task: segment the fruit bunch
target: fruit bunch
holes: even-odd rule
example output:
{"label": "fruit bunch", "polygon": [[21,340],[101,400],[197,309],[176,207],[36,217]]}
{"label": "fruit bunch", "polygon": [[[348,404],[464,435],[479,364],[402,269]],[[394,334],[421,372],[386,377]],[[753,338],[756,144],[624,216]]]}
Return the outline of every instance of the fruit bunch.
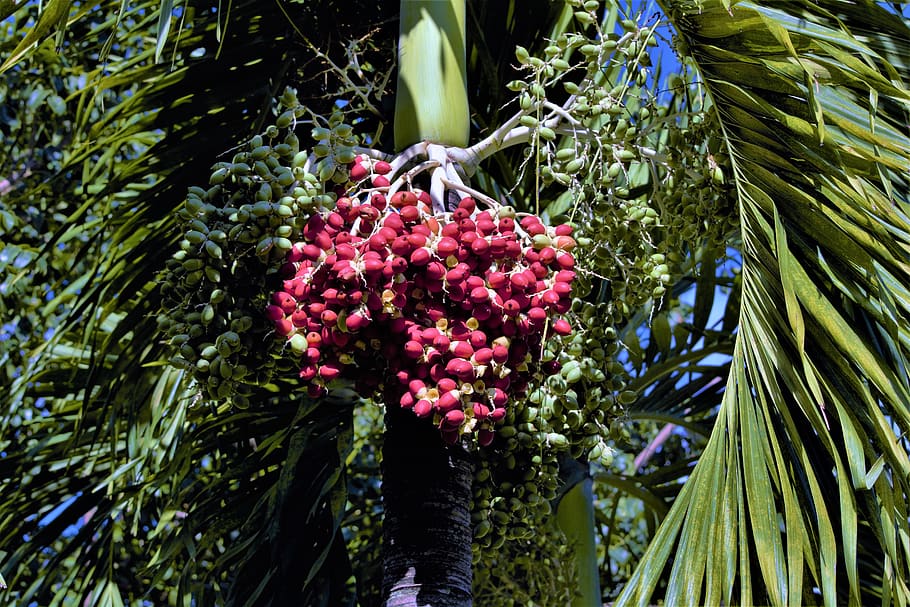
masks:
{"label": "fruit bunch", "polygon": [[463,198],[453,212],[432,212],[429,194],[416,188],[386,194],[388,164],[359,156],[350,168],[351,179],[369,179],[370,186],[354,196],[338,198],[334,208],[311,216],[285,259],[282,288],[274,293],[265,313],[299,361],[299,375],[316,397],[334,380],[349,380],[365,398],[381,392],[383,400],[411,410],[420,418],[433,418],[446,442],[455,443],[462,434],[475,433],[480,446],[493,441],[493,425],[505,419],[507,402],[524,394],[536,369],[542,342],[546,335],[568,335],[573,329],[561,316],[570,310],[574,263],[572,226],[547,227],[534,215],[519,216],[508,206],[480,210],[472,197]]}

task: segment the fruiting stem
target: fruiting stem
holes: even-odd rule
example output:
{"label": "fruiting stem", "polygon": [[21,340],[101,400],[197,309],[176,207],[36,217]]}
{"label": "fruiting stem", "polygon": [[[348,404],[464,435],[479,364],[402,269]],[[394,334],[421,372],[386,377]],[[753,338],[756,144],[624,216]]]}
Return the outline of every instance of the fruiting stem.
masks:
{"label": "fruiting stem", "polygon": [[395,149],[400,150],[416,142],[427,141],[448,146],[464,147],[468,144],[470,127],[467,91],[465,29],[465,0],[402,0],[398,57],[398,80],[394,124]]}

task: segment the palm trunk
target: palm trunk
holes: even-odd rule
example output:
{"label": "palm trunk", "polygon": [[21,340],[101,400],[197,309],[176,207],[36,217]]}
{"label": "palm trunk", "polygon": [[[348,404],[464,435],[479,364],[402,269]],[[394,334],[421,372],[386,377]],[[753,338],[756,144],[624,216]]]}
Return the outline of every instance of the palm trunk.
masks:
{"label": "palm trunk", "polygon": [[383,597],[385,607],[469,607],[472,603],[472,569],[471,552],[472,532],[470,512],[472,465],[467,454],[461,447],[445,445],[435,427],[396,406],[389,406],[386,416],[386,431],[383,452]]}

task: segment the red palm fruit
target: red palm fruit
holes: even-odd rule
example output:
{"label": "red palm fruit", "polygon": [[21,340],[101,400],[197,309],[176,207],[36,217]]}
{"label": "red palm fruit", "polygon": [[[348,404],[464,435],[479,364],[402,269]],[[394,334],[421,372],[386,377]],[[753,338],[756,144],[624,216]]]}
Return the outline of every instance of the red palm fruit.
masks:
{"label": "red palm fruit", "polygon": [[458,238],[460,233],[457,222],[453,222],[449,223],[445,223],[441,228],[439,234],[444,237]]}
{"label": "red palm fruit", "polygon": [[475,303],[480,303],[489,300],[489,294],[488,290],[484,287],[476,287],[470,291],[469,298],[471,302]]}
{"label": "red palm fruit", "polygon": [[481,428],[478,432],[477,440],[479,445],[483,447],[489,446],[493,442],[495,435],[493,431],[485,428]]}
{"label": "red palm fruit", "polygon": [[369,275],[379,275],[382,271],[385,266],[385,262],[379,259],[373,258],[368,258],[364,257],[363,262],[363,268],[365,273]]}
{"label": "red palm fruit", "polygon": [[310,303],[307,307],[309,314],[314,317],[320,316],[325,309],[325,304],[319,301]]}
{"label": "red palm fruit", "polygon": [[304,381],[309,381],[313,379],[317,374],[317,367],[312,364],[307,364],[302,366],[299,372],[299,377]]}
{"label": "red palm fruit", "polygon": [[476,232],[470,230],[461,232],[459,239],[461,244],[460,249],[464,249],[465,247],[469,247],[473,242],[479,238]]}
{"label": "red palm fruit", "polygon": [[456,341],[450,343],[449,351],[457,358],[468,360],[474,353],[474,349],[469,342],[463,341]]}
{"label": "red palm fruit", "polygon": [[[476,224],[470,217],[466,217],[458,220],[458,226],[460,231],[464,233],[469,232],[475,233],[476,238]],[[463,243],[464,241],[463,237],[462,239]]]}
{"label": "red palm fruit", "polygon": [[425,276],[430,280],[442,280],[446,274],[446,269],[445,265],[438,261],[430,261],[424,271]]}
{"label": "red palm fruit", "polygon": [[492,357],[495,362],[502,364],[506,362],[509,358],[509,349],[507,346],[500,344],[495,344],[492,349],[493,350]]}
{"label": "red palm fruit", "polygon": [[434,343],[434,340],[442,333],[435,327],[428,327],[420,330],[420,341],[426,345],[430,345]]}
{"label": "red palm fruit", "polygon": [[407,256],[414,249],[404,234],[395,238],[390,245],[390,249],[393,254],[401,256]]}
{"label": "red palm fruit", "polygon": [[473,359],[474,362],[481,365],[486,365],[492,360],[493,356],[493,350],[490,348],[483,347],[478,349],[474,352]]}
{"label": "red palm fruit", "polygon": [[321,334],[315,331],[311,331],[306,334],[306,339],[309,346],[317,347],[321,345],[322,340]]}
{"label": "red palm fruit", "polygon": [[[443,259],[455,253],[458,249],[458,241],[450,236],[444,236],[436,242],[436,254]],[[443,228],[443,233],[445,233],[445,228]]]}
{"label": "red palm fruit", "polygon": [[560,295],[560,297],[567,297],[571,292],[572,288],[570,284],[566,282],[554,282],[552,288],[553,291]]}
{"label": "red palm fruit", "polygon": [[532,325],[538,326],[543,324],[547,318],[547,313],[543,308],[539,307],[533,307],[528,310],[527,315],[528,319]]}
{"label": "red palm fruit", "polygon": [[406,356],[411,359],[416,359],[422,356],[424,352],[423,346],[417,341],[409,340],[404,345],[403,349]]}
{"label": "red palm fruit", "polygon": [[513,232],[515,228],[515,223],[513,218],[509,217],[504,217],[499,219],[498,224],[498,230],[502,233],[509,232]]}
{"label": "red palm fruit", "polygon": [[531,225],[540,223],[540,219],[534,215],[526,215],[520,219],[520,224],[522,228],[526,229]]}
{"label": "red palm fruit", "polygon": [[407,259],[399,256],[392,259],[388,264],[391,268],[394,273],[398,274],[402,273],[407,269],[409,264]]}
{"label": "red palm fruit", "polygon": [[497,227],[493,220],[489,218],[482,219],[478,217],[476,221],[477,231],[486,236],[493,234]]}
{"label": "red palm fruit", "polygon": [[428,191],[422,190],[415,190],[419,201],[426,205],[427,205],[427,210],[429,210],[429,206],[432,205],[432,199]]}
{"label": "red palm fruit", "polygon": [[364,163],[355,161],[351,167],[349,171],[349,177],[352,182],[357,182],[362,180],[367,177],[369,173],[367,168]]}
{"label": "red palm fruit", "polygon": [[495,423],[500,421],[505,418],[506,414],[506,409],[501,407],[493,409],[490,414],[489,419]]}
{"label": "red palm fruit", "polygon": [[[412,231],[407,237],[408,242],[414,247],[422,247],[426,245],[427,241],[426,235],[415,231]],[[417,225],[419,226],[414,226],[415,230],[420,227],[425,227]]]}
{"label": "red palm fruit", "polygon": [[487,343],[487,335],[483,331],[479,329],[474,329],[470,334],[469,341],[474,348],[479,348],[485,346]]}
{"label": "red palm fruit", "polygon": [[346,196],[342,196],[337,199],[335,206],[335,212],[339,213],[344,220],[347,221],[352,217],[351,213],[353,208],[352,200]]}
{"label": "red palm fruit", "polygon": [[324,385],[312,383],[307,386],[307,393],[310,398],[320,398],[326,395],[328,391],[327,390]]}
{"label": "red palm fruit", "polygon": [[334,228],[332,229],[339,230],[344,227],[345,223],[344,219],[340,213],[336,212],[332,212],[327,215],[326,220],[327,227]]}
{"label": "red palm fruit", "polygon": [[565,336],[572,332],[572,328],[570,324],[564,319],[559,319],[554,322],[552,326],[553,330],[556,334]]}
{"label": "red palm fruit", "polygon": [[399,213],[402,219],[406,223],[411,223],[416,222],[419,218],[420,214],[420,210],[416,207],[412,206],[408,206],[401,209]]}
{"label": "red palm fruit", "polygon": [[307,325],[309,319],[308,315],[304,309],[297,309],[292,312],[291,316],[291,320],[292,324],[296,327],[303,327]]}
{"label": "red palm fruit", "polygon": [[576,275],[575,271],[567,270],[560,270],[554,275],[554,280],[560,282],[571,283],[575,279]]}
{"label": "red palm fruit", "polygon": [[498,271],[487,272],[486,279],[486,283],[490,288],[497,289],[501,289],[509,285],[509,278],[505,273]]}
{"label": "red palm fruit", "polygon": [[294,328],[292,323],[288,318],[283,318],[275,322],[276,331],[279,335],[286,336],[290,336],[294,332]]}
{"label": "red palm fruit", "polygon": [[466,197],[461,199],[458,205],[458,209],[463,209],[469,213],[473,213],[476,209],[476,203],[472,197]]}
{"label": "red palm fruit", "polygon": [[352,260],[356,256],[357,252],[354,247],[347,243],[338,243],[336,240],[335,253],[337,260]]}
{"label": "red palm fruit", "polygon": [[490,414],[490,409],[487,405],[477,402],[473,402],[473,410],[475,417],[479,420],[486,420]]}
{"label": "red palm fruit", "polygon": [[412,369],[403,369],[396,372],[395,376],[399,383],[404,386],[408,385],[412,378]]}
{"label": "red palm fruit", "polygon": [[318,261],[322,257],[324,249],[314,244],[306,244],[303,248],[303,254],[305,258],[314,261]]}
{"label": "red palm fruit", "polygon": [[502,389],[498,388],[494,388],[493,393],[491,397],[491,402],[495,408],[499,408],[504,407],[508,400],[508,396],[506,392]]}
{"label": "red palm fruit", "polygon": [[558,236],[570,236],[573,232],[573,226],[566,224],[561,224],[554,227],[554,233]]}
{"label": "red palm fruit", "polygon": [[309,218],[305,227],[304,228],[303,233],[306,238],[311,239],[317,234],[325,229],[325,219],[319,214],[314,214]]}
{"label": "red palm fruit", "polygon": [[458,283],[466,280],[470,271],[469,265],[462,263],[460,263],[455,266],[446,272],[445,279],[447,283]]}
{"label": "red palm fruit", "polygon": [[490,240],[490,247],[489,252],[490,256],[496,259],[500,259],[506,255],[508,243],[506,239],[495,236],[494,235]]}
{"label": "red palm fruit", "polygon": [[474,318],[481,322],[486,321],[491,318],[493,307],[488,303],[482,302],[477,304],[476,304],[472,312]]}
{"label": "red palm fruit", "polygon": [[550,246],[542,248],[539,252],[539,262],[545,265],[549,265],[555,261],[556,257],[556,250]]}
{"label": "red palm fruit", "polygon": [[274,322],[279,320],[283,318],[285,314],[283,310],[280,306],[274,305],[270,305],[265,308],[265,314],[267,319]]}
{"label": "red palm fruit", "polygon": [[406,392],[400,397],[399,402],[400,406],[403,408],[409,409],[414,407],[417,400],[412,393]]}
{"label": "red palm fruit", "polygon": [[458,384],[452,378],[448,377],[443,377],[438,380],[436,386],[440,394],[446,393],[456,389]]}
{"label": "red palm fruit", "polygon": [[566,270],[571,270],[575,265],[575,259],[571,254],[567,253],[561,253],[557,255],[556,261],[558,266]]}
{"label": "red palm fruit", "polygon": [[337,361],[327,361],[319,366],[319,377],[327,381],[331,381],[341,375],[341,364]]}
{"label": "red palm fruit", "polygon": [[537,261],[530,265],[529,269],[532,272],[536,279],[541,279],[546,278],[549,274],[549,270],[541,262]]}
{"label": "red palm fruit", "polygon": [[413,408],[414,414],[419,418],[424,418],[428,417],[432,414],[433,410],[433,404],[429,400],[425,399],[421,399],[416,402]]}
{"label": "red palm fruit", "polygon": [[448,426],[456,428],[461,426],[465,419],[465,416],[463,411],[459,409],[455,409],[447,412],[444,417],[443,423]]}
{"label": "red palm fruit", "polygon": [[484,238],[478,237],[471,244],[471,250],[475,255],[482,256],[487,255],[489,251],[490,247],[490,243]]}
{"label": "red palm fruit", "polygon": [[320,360],[321,353],[320,349],[311,346],[307,348],[307,349],[304,355],[306,360],[311,363],[316,363]]}
{"label": "red palm fruit", "polygon": [[362,330],[370,324],[370,319],[364,315],[356,312],[348,315],[345,319],[345,326],[349,332],[357,332]]}
{"label": "red palm fruit", "polygon": [[513,299],[507,299],[503,304],[503,312],[508,316],[513,317],[517,315],[521,310],[521,308],[517,301]]}
{"label": "red palm fruit", "polygon": [[390,183],[389,179],[382,175],[373,175],[371,179],[371,185],[375,188],[382,188],[389,187]]}
{"label": "red palm fruit", "polygon": [[422,394],[427,391],[427,386],[422,379],[413,379],[408,382],[408,390],[410,390],[413,395],[418,397]]}
{"label": "red palm fruit", "polygon": [[432,345],[441,351],[448,351],[451,345],[451,341],[449,337],[444,333],[439,332],[433,340]]}
{"label": "red palm fruit", "polygon": [[572,306],[572,301],[568,298],[563,298],[553,307],[554,311],[559,314],[565,314],[569,312]]}
{"label": "red palm fruit", "polygon": [[410,255],[410,263],[417,267],[422,267],[428,264],[431,258],[431,254],[429,250],[423,247],[414,250]]}
{"label": "red palm fruit", "polygon": [[510,279],[510,283],[513,289],[520,291],[524,291],[528,287],[529,283],[528,279],[524,273],[516,273],[511,275]]}
{"label": "red palm fruit", "polygon": [[331,249],[333,245],[333,241],[331,237],[327,231],[320,231],[313,239],[313,243],[320,249],[324,251]]}
{"label": "red palm fruit", "polygon": [[337,321],[338,316],[336,312],[329,309],[325,309],[321,314],[321,320],[325,326],[334,326]]}
{"label": "red palm fruit", "polygon": [[538,221],[535,223],[530,223],[525,229],[528,235],[533,236],[531,237],[541,234],[545,234],[547,230],[545,226]]}
{"label": "red palm fruit", "polygon": [[455,375],[460,380],[464,382],[471,382],[476,379],[474,366],[469,361],[461,359],[454,359],[449,363],[455,363],[450,366],[448,362],[446,366],[446,371]]}
{"label": "red palm fruit", "polygon": [[407,206],[413,206],[417,204],[418,200],[418,196],[411,191],[398,191],[389,198],[389,203],[392,207],[400,209]]}
{"label": "red palm fruit", "polygon": [[505,253],[506,258],[514,260],[518,260],[521,256],[522,252],[521,246],[518,241],[513,240],[509,240],[507,243]]}
{"label": "red palm fruit", "polygon": [[384,194],[378,192],[374,192],[370,198],[370,204],[376,209],[381,212],[386,208],[387,204],[387,200]]}
{"label": "red palm fruit", "polygon": [[385,161],[380,160],[373,163],[373,168],[374,172],[380,175],[385,175],[391,171],[391,165]]}
{"label": "red palm fruit", "polygon": [[442,393],[441,395],[437,400],[435,404],[436,409],[441,413],[446,413],[449,411],[461,408],[460,392],[457,390],[452,390]]}
{"label": "red palm fruit", "polygon": [[401,218],[399,214],[393,213],[388,213],[383,220],[383,226],[389,228],[393,230],[396,236],[404,230],[404,223]]}
{"label": "red palm fruit", "polygon": [[549,307],[554,306],[559,302],[560,298],[559,294],[551,289],[544,292],[541,296],[541,300],[543,304]]}

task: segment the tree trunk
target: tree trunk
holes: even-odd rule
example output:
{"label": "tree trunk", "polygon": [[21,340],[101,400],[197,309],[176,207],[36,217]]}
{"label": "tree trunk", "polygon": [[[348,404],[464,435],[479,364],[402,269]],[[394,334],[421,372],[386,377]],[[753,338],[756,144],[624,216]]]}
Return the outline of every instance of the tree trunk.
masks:
{"label": "tree trunk", "polygon": [[383,452],[383,598],[385,607],[469,607],[472,603],[472,561],[471,556],[472,530],[470,512],[472,463],[462,447],[444,445],[437,429],[425,420],[418,419],[410,412],[393,405],[387,409],[386,430]]}

